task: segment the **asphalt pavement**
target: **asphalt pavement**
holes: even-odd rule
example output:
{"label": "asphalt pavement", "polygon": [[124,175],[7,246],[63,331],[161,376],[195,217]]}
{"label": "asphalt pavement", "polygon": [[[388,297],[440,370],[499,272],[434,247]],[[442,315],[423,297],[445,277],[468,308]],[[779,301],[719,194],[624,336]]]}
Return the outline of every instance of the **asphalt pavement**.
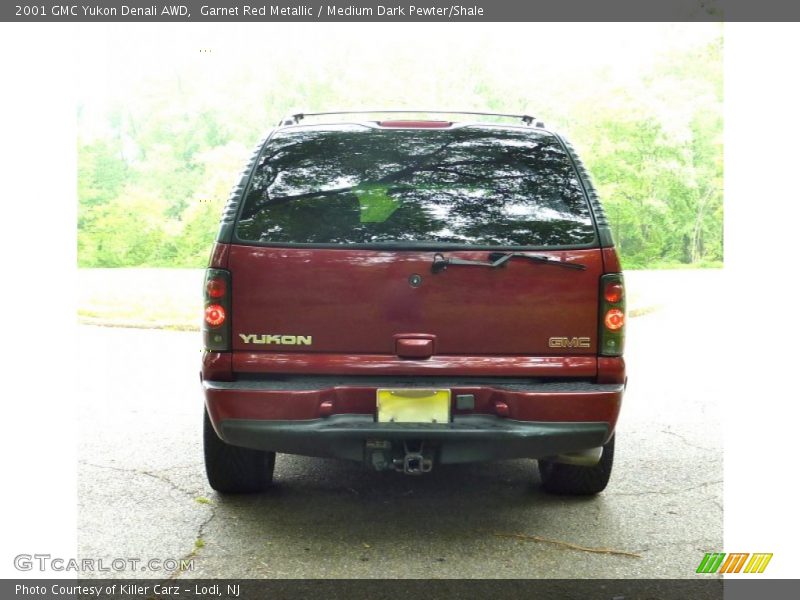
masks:
{"label": "asphalt pavement", "polygon": [[[691,577],[704,553],[723,548],[722,417],[723,391],[719,384],[725,365],[708,353],[700,342],[725,326],[715,316],[723,272],[711,271],[669,275],[681,285],[663,284],[658,309],[629,320],[627,355],[629,383],[618,428],[614,471],[607,490],[594,498],[554,497],[541,492],[534,461],[524,460],[440,467],[423,477],[373,472],[356,463],[278,455],[274,489],[258,496],[220,497],[206,483],[202,460],[202,396],[198,378],[200,339],[194,332],[79,326],[79,557],[112,559],[192,559],[194,570],[177,573],[127,568],[123,571],[84,573],[83,577],[150,577],[387,578]],[[692,289],[691,303],[682,290]]]}

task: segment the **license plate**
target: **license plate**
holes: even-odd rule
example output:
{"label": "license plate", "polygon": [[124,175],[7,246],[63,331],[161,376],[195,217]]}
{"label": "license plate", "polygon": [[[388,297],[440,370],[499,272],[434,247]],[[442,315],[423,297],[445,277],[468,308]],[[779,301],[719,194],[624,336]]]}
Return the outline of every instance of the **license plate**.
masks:
{"label": "license plate", "polygon": [[450,389],[377,389],[377,412],[378,422],[421,423],[448,423],[450,419]]}

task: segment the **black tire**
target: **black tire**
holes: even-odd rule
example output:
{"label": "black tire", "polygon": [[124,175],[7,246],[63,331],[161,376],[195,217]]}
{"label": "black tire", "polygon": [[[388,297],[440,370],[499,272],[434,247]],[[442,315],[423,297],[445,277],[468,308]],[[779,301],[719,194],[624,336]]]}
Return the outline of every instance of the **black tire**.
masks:
{"label": "black tire", "polygon": [[226,443],[220,439],[211,424],[208,414],[204,410],[204,453],[207,478],[211,487],[218,492],[233,494],[262,492],[272,484],[275,460],[275,453],[234,446]]}
{"label": "black tire", "polygon": [[594,495],[604,490],[609,480],[613,466],[615,437],[612,437],[603,447],[601,458],[597,465],[591,466],[580,466],[556,463],[544,460],[538,460],[538,468],[544,490],[549,493],[565,495]]}

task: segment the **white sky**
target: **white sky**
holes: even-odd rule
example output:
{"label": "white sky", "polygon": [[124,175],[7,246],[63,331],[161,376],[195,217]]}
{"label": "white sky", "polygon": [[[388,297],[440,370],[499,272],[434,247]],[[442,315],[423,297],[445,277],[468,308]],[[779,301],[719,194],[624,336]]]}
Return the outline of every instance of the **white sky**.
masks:
{"label": "white sky", "polygon": [[78,38],[78,99],[89,119],[100,117],[110,102],[148,92],[147,81],[176,76],[201,78],[203,94],[231,93],[225,83],[236,73],[247,73],[269,82],[279,66],[307,74],[309,81],[334,69],[351,78],[360,72],[372,85],[395,86],[397,96],[408,94],[415,82],[392,76],[392,67],[418,73],[420,86],[442,83],[479,63],[504,81],[513,81],[522,74],[543,81],[563,82],[566,77],[580,86],[580,73],[607,72],[609,78],[624,85],[666,52],[707,42],[719,34],[722,25],[710,23],[679,24],[613,23],[509,23],[449,24],[446,28],[434,23],[410,24],[342,24],[332,27],[325,23],[179,24],[98,24],[82,24]]}

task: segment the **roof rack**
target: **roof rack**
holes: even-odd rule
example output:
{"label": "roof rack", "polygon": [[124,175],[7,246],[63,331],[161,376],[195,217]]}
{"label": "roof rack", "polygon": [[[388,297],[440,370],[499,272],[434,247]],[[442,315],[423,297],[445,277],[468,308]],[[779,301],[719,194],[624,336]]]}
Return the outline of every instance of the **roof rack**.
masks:
{"label": "roof rack", "polygon": [[278,126],[296,125],[302,120],[308,117],[335,115],[372,114],[447,114],[468,115],[487,116],[508,118],[512,118],[520,120],[526,125],[530,126],[535,124],[536,127],[544,127],[544,123],[533,116],[525,114],[515,114],[473,111],[417,110],[404,110],[391,109],[387,110],[366,110],[344,111],[312,112],[302,112],[292,113],[284,117],[278,124]]}

